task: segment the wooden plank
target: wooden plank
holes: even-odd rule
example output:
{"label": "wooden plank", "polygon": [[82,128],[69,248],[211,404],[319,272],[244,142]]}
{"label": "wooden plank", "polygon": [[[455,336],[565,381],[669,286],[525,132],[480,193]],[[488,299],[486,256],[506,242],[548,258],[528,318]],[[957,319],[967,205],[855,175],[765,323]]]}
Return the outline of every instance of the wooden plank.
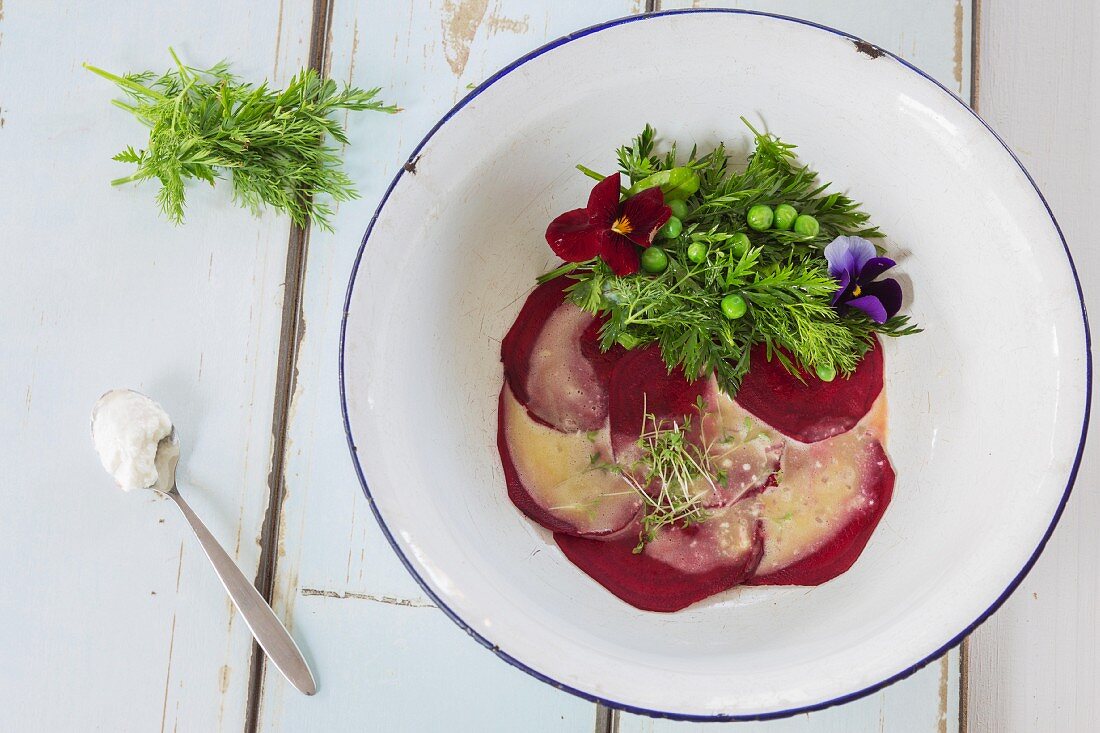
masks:
{"label": "wooden plank", "polygon": [[757,10],[806,19],[850,33],[901,56],[932,76],[965,100],[970,98],[971,33],[972,17],[970,0],[928,0],[924,2],[907,2],[903,0],[853,0],[825,3],[811,0],[658,0],[659,9],[694,7],[725,7]]}
{"label": "wooden plank", "polygon": [[71,3],[7,1],[0,6],[0,249],[3,253],[0,365],[0,440],[5,446],[5,487],[0,494],[0,646],[6,663],[0,675],[0,730],[240,730],[244,720],[251,638],[183,521],[165,500],[117,491],[99,465],[89,439],[88,414],[99,393],[119,385],[141,389],[162,402],[176,420],[184,446],[179,487],[248,575],[255,571],[259,549],[256,543],[267,500],[275,368],[288,224],[283,216],[254,216],[231,205],[227,189],[193,188],[185,227],[173,227],[157,215],[153,185],[113,190],[107,183],[126,169],[109,158],[125,145],[142,143],[144,128],[109,104],[115,89],[79,66],[85,60],[114,71],[169,67],[168,44],[197,66],[229,57],[243,76],[283,81],[303,63],[309,25],[309,5],[222,0],[151,4],[130,0]]}
{"label": "wooden plank", "polygon": [[684,723],[620,714],[619,733],[683,733],[687,731],[725,730],[749,733],[854,733],[862,731],[889,731],[893,733],[935,733],[958,730],[959,671],[958,650],[953,651],[906,680],[877,693],[845,705],[781,720],[752,723],[734,723],[721,725]]}
{"label": "wooden plank", "polygon": [[320,690],[309,701],[296,694],[275,673],[264,676],[260,728],[267,731],[334,728],[358,720],[380,730],[592,730],[595,706],[558,692],[505,665],[460,632],[442,613],[428,604],[381,535],[355,477],[342,432],[334,361],[344,292],[359,240],[379,197],[406,156],[436,120],[475,84],[518,56],[566,32],[609,18],[642,10],[642,2],[542,3],[525,0],[419,0],[409,3],[334,1],[328,68],[333,78],[363,86],[384,85],[384,96],[406,108],[399,117],[360,114],[349,119],[352,144],[346,155],[347,168],[362,190],[363,200],[340,206],[334,235],[311,232],[303,307],[304,326],[287,443],[286,492],[280,526],[275,598],[278,611],[291,619],[306,652],[315,663]]}
{"label": "wooden plank", "polygon": [[[1100,313],[1100,253],[1096,250],[1093,218],[1100,160],[1100,133],[1092,122],[1100,112],[1096,91],[1100,76],[1093,47],[1100,25],[1100,5],[1082,0],[1058,4],[1057,10],[1020,0],[981,3],[976,107],[1020,157],[1044,193],[1073,252],[1089,310]],[[1075,489],[1059,525],[1038,563],[1007,603],[969,639],[970,679],[967,724],[972,731],[1094,731],[1100,718],[1100,536],[1100,495],[1094,489],[1100,475],[1096,440],[1086,450]]]}
{"label": "wooden plank", "polygon": [[[897,0],[878,2],[819,3],[812,0],[767,0],[752,2],[711,2],[707,0],[661,0],[660,9],[687,7],[724,7],[747,8],[803,18],[852,33],[904,57],[968,100],[970,92],[970,44],[971,28],[970,5],[954,0],[914,3]],[[959,657],[956,649],[906,680],[850,704],[786,720],[725,726],[740,731],[936,731],[957,730],[959,718]],[[619,718],[619,730],[625,733],[659,733],[693,728],[692,724],[655,720],[624,714]]]}

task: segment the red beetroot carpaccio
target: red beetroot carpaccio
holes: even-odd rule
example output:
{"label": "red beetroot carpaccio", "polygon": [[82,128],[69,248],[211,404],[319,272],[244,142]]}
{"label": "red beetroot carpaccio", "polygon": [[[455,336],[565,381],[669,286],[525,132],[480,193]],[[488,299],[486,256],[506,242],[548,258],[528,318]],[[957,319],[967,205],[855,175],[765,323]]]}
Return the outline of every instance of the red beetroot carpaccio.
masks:
{"label": "red beetroot carpaccio", "polygon": [[[882,404],[883,360],[877,341],[851,377],[825,382],[810,374],[802,382],[787,374],[778,361],[768,361],[759,347],[753,350],[751,368],[733,402],[743,411],[734,417],[755,423],[748,433],[761,437],[760,474],[724,501],[708,504],[709,519],[693,526],[667,525],[638,553],[642,498],[635,509],[616,504],[612,512],[595,505],[596,522],[563,517],[555,490],[566,486],[573,498],[591,467],[581,469],[537,500],[514,465],[505,424],[505,394],[502,390],[498,443],[510,498],[527,516],[550,531],[565,557],[615,596],[641,610],[661,612],[678,611],[738,585],[820,585],[848,570],[858,559],[892,497],[895,474],[884,449],[872,408]],[[525,420],[592,443],[592,465],[616,463],[625,474],[634,469],[637,442],[647,414],[668,422],[688,423],[690,439],[701,443],[715,439],[703,426],[715,422],[719,404],[713,378],[687,379],[680,369],[668,370],[656,344],[627,352],[617,345],[611,352],[599,351],[599,319],[571,323],[568,341],[545,332],[564,322],[561,310],[577,307],[565,301],[568,278],[560,277],[534,289],[502,345],[506,386],[528,413],[510,419]],[[785,464],[801,456],[799,489],[812,493],[816,484],[829,478],[830,457],[837,451],[859,451],[858,460],[837,458],[851,470],[832,472],[852,484],[805,499],[809,505],[840,495],[847,504],[832,511],[835,523],[787,534],[811,543],[802,548],[776,548],[783,517],[768,516],[769,507],[783,505],[779,492],[792,490],[782,479]],[[556,400],[568,410],[549,410],[537,395],[554,381],[539,377],[540,340],[551,338],[554,369],[577,369],[584,374],[573,382],[579,398]],[[820,477],[813,466],[825,465]]]}

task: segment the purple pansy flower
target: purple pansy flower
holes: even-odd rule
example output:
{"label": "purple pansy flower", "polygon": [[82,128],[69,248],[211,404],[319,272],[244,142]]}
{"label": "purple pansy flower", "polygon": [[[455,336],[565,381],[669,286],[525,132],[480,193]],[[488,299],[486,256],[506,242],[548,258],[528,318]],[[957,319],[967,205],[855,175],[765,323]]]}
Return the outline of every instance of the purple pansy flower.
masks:
{"label": "purple pansy flower", "polygon": [[902,288],[896,280],[889,278],[879,281],[874,279],[897,264],[892,259],[877,256],[877,252],[873,244],[867,240],[856,236],[839,236],[824,249],[824,254],[828,262],[830,275],[836,279],[839,285],[832,302],[841,312],[849,308],[860,310],[877,323],[884,323],[899,311],[902,303]]}

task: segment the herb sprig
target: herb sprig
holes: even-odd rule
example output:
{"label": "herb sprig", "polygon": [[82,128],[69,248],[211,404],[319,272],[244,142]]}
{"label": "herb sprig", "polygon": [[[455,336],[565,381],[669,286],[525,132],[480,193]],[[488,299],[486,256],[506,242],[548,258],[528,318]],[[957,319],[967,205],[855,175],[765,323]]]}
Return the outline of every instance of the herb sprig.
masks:
{"label": "herb sprig", "polygon": [[328,136],[345,145],[349,141],[340,124],[331,117],[335,110],[370,110],[394,114],[399,109],[376,99],[380,89],[363,90],[322,79],[314,69],[304,69],[294,76],[284,90],[271,90],[266,82],[257,86],[238,79],[224,61],[204,70],[184,65],[170,48],[175,68],[159,76],[151,72],[116,75],[85,63],[85,68],[115,83],[127,98],[112,103],[129,112],[150,129],[148,145],[144,149],[126,148],[113,159],[137,166],[135,173],[112,181],[113,185],[156,178],[162,186],[156,198],[163,213],[177,225],[184,219],[186,179],[197,179],[212,184],[226,172],[231,176],[234,201],[255,211],[264,205],[284,211],[301,227],[309,220],[331,231],[332,205],[321,194],[340,202],[358,197],[351,179],[340,167],[339,151],[326,143]]}
{"label": "herb sprig", "polygon": [[[716,489],[716,474],[709,453],[690,440],[691,415],[681,423],[661,420],[646,412],[637,445],[642,455],[634,465],[635,471],[622,471],[623,477],[643,500],[642,528],[634,552],[639,554],[648,542],[652,541],[661,527],[677,524],[685,527],[705,521],[710,515],[703,505],[704,498]],[[701,479],[703,490],[699,490]]]}
{"label": "herb sprig", "polygon": [[[902,336],[920,332],[902,315],[879,324],[856,310],[841,315],[831,302],[838,285],[827,270],[823,247],[838,236],[882,237],[856,202],[818,182],[818,174],[796,161],[793,146],[756,130],[745,120],[756,141],[744,171],[731,170],[723,145],[702,156],[693,148],[686,163],[677,161],[675,146],[662,156],[655,153],[656,131],[648,125],[633,141],[616,152],[621,171],[633,183],[659,171],[688,165],[700,176],[699,190],[690,197],[680,236],[660,242],[668,258],[668,267],[658,274],[615,275],[601,259],[565,264],[540,280],[567,273],[577,281],[569,290],[572,300],[583,309],[608,316],[600,334],[603,349],[618,343],[630,349],[657,342],[670,369],[681,365],[690,379],[714,372],[722,390],[733,396],[750,366],[750,348],[760,343],[792,373],[801,378],[800,369],[830,368],[849,375],[870,347],[873,335]],[[772,228],[758,232],[746,226],[747,213],[752,206],[787,203],[818,220],[820,230],[813,235]],[[721,312],[721,298],[735,291],[750,305],[744,318],[731,319]],[[686,255],[693,242],[707,246],[707,257],[695,263]],[[749,246],[739,253],[733,240],[739,232],[749,236]]]}

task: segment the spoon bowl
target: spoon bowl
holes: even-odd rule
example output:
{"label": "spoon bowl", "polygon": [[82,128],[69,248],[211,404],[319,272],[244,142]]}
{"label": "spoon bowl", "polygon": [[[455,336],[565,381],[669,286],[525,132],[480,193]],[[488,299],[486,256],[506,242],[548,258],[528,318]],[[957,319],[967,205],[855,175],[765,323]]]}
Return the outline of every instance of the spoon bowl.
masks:
{"label": "spoon bowl", "polygon": [[159,442],[154,463],[157,471],[157,482],[149,488],[161,494],[167,494],[176,489],[176,482],[175,475],[180,456],[180,442],[174,425],[170,433]]}

